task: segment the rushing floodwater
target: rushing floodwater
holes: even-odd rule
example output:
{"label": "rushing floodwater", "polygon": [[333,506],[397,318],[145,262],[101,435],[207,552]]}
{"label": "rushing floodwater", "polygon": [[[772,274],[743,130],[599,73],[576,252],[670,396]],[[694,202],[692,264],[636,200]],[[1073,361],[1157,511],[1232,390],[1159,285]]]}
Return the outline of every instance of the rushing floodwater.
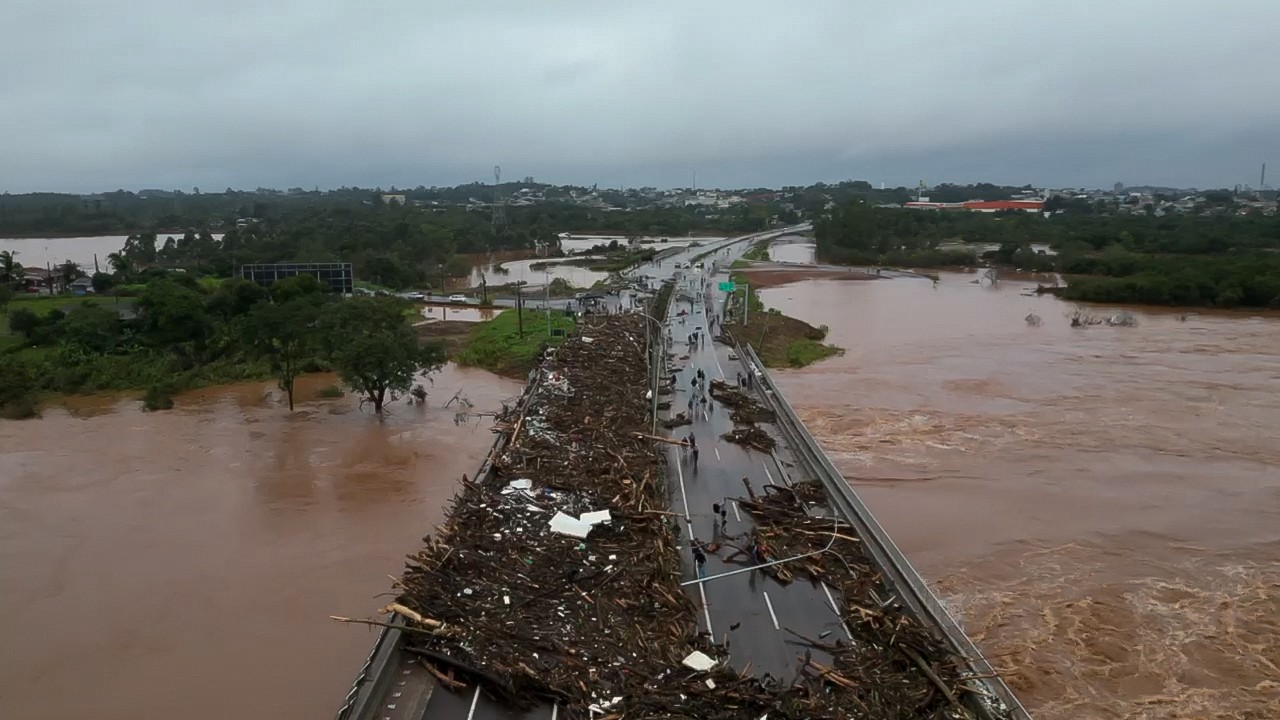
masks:
{"label": "rushing floodwater", "polygon": [[[1024,297],[1027,282],[1003,281],[997,290],[972,285],[973,275],[945,273],[939,286],[911,279],[854,282],[808,281],[763,291],[764,303],[830,328],[829,341],[848,349],[846,355],[779,376],[788,397],[906,554],[957,609],[965,625],[1039,720],[1075,718],[1279,718],[1280,714],[1280,351],[1280,317],[1211,313],[1189,315],[1135,308],[1139,326],[1071,328],[1064,314],[1073,306],[1049,297]],[[1042,327],[1029,327],[1023,318],[1031,310],[1043,318]]]}
{"label": "rushing floodwater", "polygon": [[[330,614],[367,617],[381,604],[402,559],[438,521],[460,475],[474,472],[491,440],[488,417],[458,427],[445,403],[461,388],[479,411],[491,411],[519,392],[519,384],[485,373],[449,367],[436,376],[428,408],[395,403],[382,423],[349,398],[305,402],[290,416],[271,382],[208,389],[180,397],[175,411],[142,414],[135,400],[81,398],[34,421],[0,422],[0,718],[25,720],[173,718],[327,718],[335,712],[373,641],[372,633],[328,620]],[[333,378],[305,379],[299,395],[307,399]]]}

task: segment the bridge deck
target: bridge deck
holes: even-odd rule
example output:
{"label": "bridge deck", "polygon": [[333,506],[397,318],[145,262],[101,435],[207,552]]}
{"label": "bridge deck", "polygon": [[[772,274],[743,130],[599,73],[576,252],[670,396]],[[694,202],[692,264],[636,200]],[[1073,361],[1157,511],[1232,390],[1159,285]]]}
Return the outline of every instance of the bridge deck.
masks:
{"label": "bridge deck", "polygon": [[[676,430],[681,437],[692,430],[701,452],[695,469],[692,457],[679,448],[669,448],[671,509],[684,520],[684,576],[687,581],[697,577],[688,539],[733,541],[752,530],[752,518],[731,500],[744,495],[744,476],[758,492],[766,484],[784,485],[833,473],[825,456],[815,459],[813,447],[802,447],[795,430],[782,423],[772,430],[780,445],[775,453],[759,453],[724,441],[719,437],[734,426],[725,407],[695,412],[694,425]],[[700,611],[699,625],[727,647],[730,665],[740,670],[750,666],[754,675],[768,674],[789,683],[798,671],[804,649],[793,643],[788,628],[807,637],[854,637],[840,618],[841,598],[836,590],[821,583],[796,582],[784,585],[755,570],[687,587]],[[527,712],[514,712],[490,700],[478,687],[451,693],[438,687],[427,673],[414,668],[390,642],[385,661],[370,669],[371,680],[341,718],[552,718],[565,715],[546,702]],[[739,370],[751,370],[750,354],[733,361],[729,347],[708,341],[700,347],[687,349],[681,340],[695,328],[706,329],[707,311],[702,302],[693,302],[690,317],[668,321],[674,343],[675,394],[670,396],[674,410],[684,409],[690,393],[690,379],[699,368],[710,378],[734,380]],[[931,593],[925,600],[916,599],[918,577],[903,558],[878,551],[876,559],[889,566],[885,575],[901,580],[915,615],[951,638],[956,652],[972,661],[978,653],[949,618],[938,619]],[[998,678],[985,680],[983,684],[1007,711],[991,715],[991,705],[968,703],[978,716],[1030,718]],[[788,416],[791,412],[763,373],[756,393]],[[813,511],[827,517],[843,517],[864,511],[834,496],[831,507]],[[710,576],[744,567],[709,553],[705,573]],[[883,533],[868,515],[858,519],[859,533]],[[727,519],[722,523],[711,506],[729,499]],[[812,658],[827,665],[829,658],[814,650]],[[990,670],[980,658],[974,668]],[[712,290],[707,297],[714,303],[718,298]]]}

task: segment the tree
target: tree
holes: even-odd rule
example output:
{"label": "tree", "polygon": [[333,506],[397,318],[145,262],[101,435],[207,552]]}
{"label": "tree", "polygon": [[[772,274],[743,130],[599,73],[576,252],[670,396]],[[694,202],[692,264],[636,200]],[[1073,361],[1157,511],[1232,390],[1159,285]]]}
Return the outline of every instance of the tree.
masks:
{"label": "tree", "polygon": [[131,272],[134,268],[134,263],[125,255],[119,252],[108,254],[106,258],[108,263],[112,269],[112,271],[118,275],[123,275]]}
{"label": "tree", "polygon": [[0,252],[0,283],[10,287],[16,284],[23,274],[23,268],[21,264],[16,261],[17,252],[6,250]]}
{"label": "tree", "polygon": [[114,349],[121,336],[121,328],[119,319],[115,310],[100,306],[93,302],[86,302],[66,316],[59,324],[63,342],[68,345],[74,345],[90,352],[102,354],[107,353]]}
{"label": "tree", "polygon": [[203,342],[207,334],[209,322],[201,295],[196,291],[185,287],[171,280],[163,279],[149,283],[140,296],[137,303],[147,333],[157,344],[168,344],[189,341]]}
{"label": "tree", "polygon": [[304,363],[316,352],[320,345],[320,321],[323,296],[318,294],[296,296],[284,303],[260,303],[252,307],[247,320],[247,333],[260,353],[268,358],[281,390],[286,391],[290,412],[294,410],[294,387],[296,378],[301,374]]}
{"label": "tree", "polygon": [[37,392],[40,388],[40,375],[30,362],[24,360],[13,354],[0,354],[0,377],[4,377],[4,382],[0,382],[0,418],[11,419],[24,419],[38,414]]}
{"label": "tree", "polygon": [[95,293],[100,294],[106,293],[114,284],[114,279],[109,273],[95,272],[92,276],[92,286]]}
{"label": "tree", "polygon": [[224,319],[228,319],[245,315],[250,312],[255,305],[268,299],[268,293],[266,289],[254,282],[238,278],[230,278],[223,281],[216,291],[210,296],[206,304],[208,311]]}
{"label": "tree", "polygon": [[24,307],[19,307],[9,312],[9,327],[12,332],[19,333],[31,341],[33,332],[43,324],[42,318],[33,311]]}
{"label": "tree", "polygon": [[270,288],[270,295],[273,301],[278,304],[284,304],[296,298],[323,293],[326,289],[314,275],[304,273],[275,281]]}
{"label": "tree", "polygon": [[373,404],[375,413],[381,414],[386,402],[409,390],[417,373],[437,371],[444,358],[443,346],[435,344],[420,346],[404,311],[404,302],[392,298],[374,297],[356,297],[338,304],[331,316],[329,339],[332,361],[344,383],[365,400]]}
{"label": "tree", "polygon": [[72,282],[73,282],[84,274],[76,263],[68,259],[58,265],[58,269],[63,291],[69,290]]}

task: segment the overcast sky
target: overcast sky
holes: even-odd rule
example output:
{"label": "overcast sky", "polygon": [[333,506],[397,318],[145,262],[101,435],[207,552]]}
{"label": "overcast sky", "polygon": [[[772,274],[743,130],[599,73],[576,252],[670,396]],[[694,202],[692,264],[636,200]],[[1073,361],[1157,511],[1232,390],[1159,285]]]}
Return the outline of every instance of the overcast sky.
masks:
{"label": "overcast sky", "polygon": [[1141,0],[870,2],[851,0],[750,1],[432,0],[0,0],[0,191],[255,187],[414,186],[492,180],[492,165],[502,165],[504,179],[531,176],[551,183],[686,186],[741,186],[798,184],[854,178],[890,184],[990,181],[1013,184],[1107,186],[1116,181],[1204,187],[1257,183],[1260,162],[1271,161],[1280,186],[1280,6],[1276,0]]}

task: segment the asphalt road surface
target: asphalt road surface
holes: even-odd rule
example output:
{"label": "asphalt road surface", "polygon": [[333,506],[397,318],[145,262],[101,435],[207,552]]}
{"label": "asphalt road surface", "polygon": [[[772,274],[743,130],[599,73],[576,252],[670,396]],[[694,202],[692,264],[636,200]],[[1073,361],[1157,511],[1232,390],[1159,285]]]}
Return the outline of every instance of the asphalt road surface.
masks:
{"label": "asphalt road surface", "polygon": [[[747,556],[729,560],[736,547],[722,547],[717,554],[707,553],[704,583],[687,587],[702,610],[701,627],[729,648],[731,665],[740,670],[749,664],[756,674],[769,674],[788,683],[796,674],[803,651],[789,641],[796,640],[786,629],[811,638],[839,634],[850,637],[835,611],[836,593],[824,585],[800,581],[784,585],[758,570],[715,579],[718,574],[750,567],[754,564]],[[774,457],[722,440],[721,435],[734,428],[728,410],[709,400],[707,405],[694,401],[692,425],[674,429],[673,434],[682,438],[692,431],[699,451],[696,465],[691,453],[673,445],[668,459],[672,470],[672,510],[684,516],[686,534],[684,538],[685,580],[697,578],[690,538],[746,548],[754,525],[747,513],[740,511],[733,499],[746,496],[744,477],[759,495],[766,484],[786,485],[791,481]],[[681,280],[678,292],[695,298],[692,303],[676,300],[669,323],[675,379],[672,412],[689,411],[689,399],[695,395],[691,382],[700,368],[709,380],[719,379],[735,385],[738,373],[750,372],[742,361],[730,359],[730,348],[714,343],[708,331],[708,308],[722,308],[723,296],[716,288],[719,278],[695,275]],[[698,329],[707,337],[695,347],[686,345],[687,335]],[[727,519],[722,523],[714,511],[714,504],[728,505]],[[674,316],[678,311],[692,311],[685,317]],[[826,663],[829,659],[817,654],[814,659]]]}

